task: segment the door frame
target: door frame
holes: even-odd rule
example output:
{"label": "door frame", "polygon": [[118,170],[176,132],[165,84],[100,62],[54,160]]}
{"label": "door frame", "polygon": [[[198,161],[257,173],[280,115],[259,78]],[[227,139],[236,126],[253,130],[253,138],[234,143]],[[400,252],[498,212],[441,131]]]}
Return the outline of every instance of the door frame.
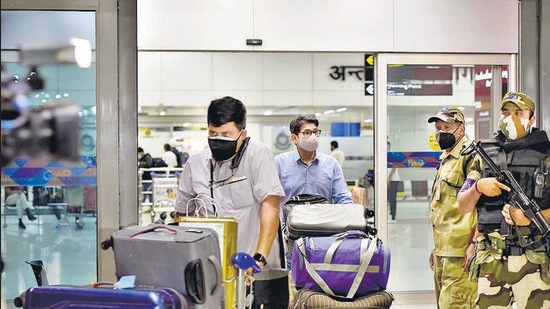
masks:
{"label": "door frame", "polygon": [[[377,53],[375,57],[375,80],[374,117],[374,145],[375,195],[375,222],[379,237],[384,243],[388,240],[387,183],[386,179],[388,174],[387,163],[387,121],[388,117],[387,110],[388,98],[387,91],[387,65],[392,64],[423,65],[443,65],[447,64],[458,65],[508,65],[508,90],[517,90],[517,54],[431,54],[425,53],[421,54],[409,53]],[[493,115],[491,128],[495,128],[498,121],[498,108],[500,104],[502,84],[501,76],[493,72],[493,82],[499,79],[500,83],[493,83],[491,94],[491,114]]]}
{"label": "door frame", "polygon": [[[37,0],[1,0],[1,10],[31,10],[94,11],[96,32],[96,67],[97,175],[97,240],[100,242],[122,227],[137,223],[137,170],[136,165],[137,133],[137,3],[133,0],[84,0],[80,1],[62,0],[41,1]],[[116,281],[115,268],[112,251],[106,251],[97,249],[97,275],[99,281]],[[118,76],[125,76],[121,80]]]}

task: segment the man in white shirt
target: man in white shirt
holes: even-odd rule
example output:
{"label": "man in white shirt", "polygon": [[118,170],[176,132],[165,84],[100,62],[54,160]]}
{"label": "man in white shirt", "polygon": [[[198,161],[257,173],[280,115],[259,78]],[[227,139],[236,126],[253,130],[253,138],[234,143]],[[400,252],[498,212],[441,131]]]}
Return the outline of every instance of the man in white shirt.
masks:
{"label": "man in white shirt", "polygon": [[340,166],[341,167],[342,167],[345,160],[345,153],[340,149],[337,141],[331,141],[331,156],[337,160]]}
{"label": "man in white shirt", "polygon": [[[183,214],[198,211],[197,207],[204,206],[209,213],[216,213],[221,216],[236,217],[238,224],[237,250],[252,254],[260,266],[270,268],[282,268],[277,235],[279,224],[279,205],[285,194],[279,180],[274,160],[270,149],[260,142],[247,136],[246,123],[246,108],[242,102],[231,97],[225,97],[211,102],[208,111],[208,136],[209,148],[190,157],[181,174],[175,207],[177,212]],[[188,202],[197,197],[201,202]]]}
{"label": "man in white shirt", "polygon": [[165,152],[163,155],[162,159],[167,166],[169,168],[173,168],[177,166],[177,160],[176,155],[172,151],[170,145],[167,143],[163,145]]}

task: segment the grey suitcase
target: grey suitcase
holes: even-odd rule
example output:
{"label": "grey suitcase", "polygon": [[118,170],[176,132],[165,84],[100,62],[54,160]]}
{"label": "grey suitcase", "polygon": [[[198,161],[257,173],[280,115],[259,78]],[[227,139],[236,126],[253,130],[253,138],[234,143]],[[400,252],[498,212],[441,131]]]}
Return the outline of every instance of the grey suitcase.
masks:
{"label": "grey suitcase", "polygon": [[118,277],[128,275],[136,275],[136,286],[151,286],[157,288],[172,288],[188,297],[194,304],[195,308],[221,308],[224,304],[224,294],[222,290],[222,276],[219,247],[217,236],[214,230],[206,228],[197,228],[153,224],[146,226],[131,226],[114,233],[111,237],[111,242],[115,255],[116,274]]}
{"label": "grey suitcase", "polygon": [[376,234],[376,230],[368,225],[367,219],[369,211],[361,204],[298,204],[300,205],[285,206],[286,220],[286,236],[290,239],[296,239],[307,236],[329,236],[350,230],[359,230],[372,235]]}

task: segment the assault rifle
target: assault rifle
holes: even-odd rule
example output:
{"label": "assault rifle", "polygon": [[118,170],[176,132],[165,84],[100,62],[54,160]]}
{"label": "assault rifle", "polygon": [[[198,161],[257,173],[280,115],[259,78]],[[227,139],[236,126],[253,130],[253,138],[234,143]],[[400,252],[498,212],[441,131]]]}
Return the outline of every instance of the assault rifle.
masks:
{"label": "assault rifle", "polygon": [[508,194],[507,202],[514,207],[518,207],[522,210],[526,217],[530,219],[537,229],[538,233],[542,235],[542,241],[538,242],[527,243],[521,234],[518,229],[519,240],[522,247],[529,247],[533,248],[541,246],[545,241],[550,241],[550,225],[542,213],[539,205],[533,200],[529,198],[509,170],[501,170],[480,145],[480,141],[476,142],[473,142],[465,149],[461,153],[461,155],[467,155],[473,152],[477,152],[483,160],[495,174],[498,181],[508,186],[511,190]]}

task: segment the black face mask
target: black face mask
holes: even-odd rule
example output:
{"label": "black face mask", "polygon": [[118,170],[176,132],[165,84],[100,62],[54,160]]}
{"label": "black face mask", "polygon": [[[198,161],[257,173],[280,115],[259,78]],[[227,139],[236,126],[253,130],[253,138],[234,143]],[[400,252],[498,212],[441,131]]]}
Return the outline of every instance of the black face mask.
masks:
{"label": "black face mask", "polygon": [[237,138],[233,139],[225,137],[218,136],[214,137],[209,137],[208,140],[209,147],[212,153],[213,158],[218,162],[225,161],[231,158],[236,154],[237,148],[237,143],[240,136],[241,137],[242,129]]}
{"label": "black face mask", "polygon": [[455,139],[454,133],[458,130],[459,126],[452,133],[446,132],[436,132],[435,136],[438,143],[441,149],[444,150],[448,149],[454,146],[456,142],[456,137]]}

